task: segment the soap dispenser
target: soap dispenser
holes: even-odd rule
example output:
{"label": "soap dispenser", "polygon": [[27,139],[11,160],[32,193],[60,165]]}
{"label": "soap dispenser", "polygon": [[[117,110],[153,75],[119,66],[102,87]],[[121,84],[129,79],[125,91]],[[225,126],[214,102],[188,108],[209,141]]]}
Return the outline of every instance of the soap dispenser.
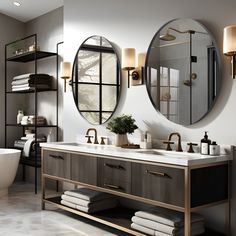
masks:
{"label": "soap dispenser", "polygon": [[201,154],[204,155],[209,155],[209,146],[210,148],[211,141],[212,140],[208,139],[207,131],[205,131],[205,134],[203,139],[201,139]]}

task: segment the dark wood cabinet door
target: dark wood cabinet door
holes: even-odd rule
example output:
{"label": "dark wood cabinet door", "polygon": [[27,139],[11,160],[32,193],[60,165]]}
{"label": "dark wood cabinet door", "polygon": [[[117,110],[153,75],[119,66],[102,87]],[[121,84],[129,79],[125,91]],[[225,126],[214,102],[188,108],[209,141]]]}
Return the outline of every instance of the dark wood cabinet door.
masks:
{"label": "dark wood cabinet door", "polygon": [[132,194],[138,196],[158,201],[165,203],[183,207],[184,205],[184,170],[175,168],[152,165],[142,164],[136,163],[132,163]]}
{"label": "dark wood cabinet door", "polygon": [[44,159],[43,163],[44,173],[54,176],[59,177],[70,179],[70,154],[68,153],[55,151],[45,150],[43,152]]}
{"label": "dark wood cabinet door", "polygon": [[80,154],[72,154],[71,157],[71,179],[79,182],[93,185],[97,186],[97,158],[95,157],[88,156],[84,156]]}
{"label": "dark wood cabinet door", "polygon": [[128,193],[132,192],[131,191],[131,163],[127,161],[114,160],[114,159],[99,158],[98,163],[98,185],[101,187],[107,188],[113,190]]}

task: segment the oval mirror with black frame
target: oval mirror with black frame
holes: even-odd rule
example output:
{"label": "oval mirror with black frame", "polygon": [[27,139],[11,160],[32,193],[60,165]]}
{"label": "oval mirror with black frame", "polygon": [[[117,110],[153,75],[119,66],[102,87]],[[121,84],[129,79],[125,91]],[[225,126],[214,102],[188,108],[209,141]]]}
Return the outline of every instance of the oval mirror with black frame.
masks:
{"label": "oval mirror with black frame", "polygon": [[190,125],[195,123],[201,119],[210,111],[214,104],[220,87],[219,68],[219,52],[213,37],[203,25],[192,19],[176,19],[164,25],[156,34],[152,40],[148,49],[145,68],[146,74],[146,84],[148,93],[154,107],[168,119],[173,122],[183,125]]}
{"label": "oval mirror with black frame", "polygon": [[121,83],[120,63],[116,52],[113,46],[106,38],[99,36],[92,36],[84,41],[77,52],[74,60],[72,76],[72,89],[75,103],[81,115],[91,124],[103,124],[112,116],[117,106],[119,99]]}

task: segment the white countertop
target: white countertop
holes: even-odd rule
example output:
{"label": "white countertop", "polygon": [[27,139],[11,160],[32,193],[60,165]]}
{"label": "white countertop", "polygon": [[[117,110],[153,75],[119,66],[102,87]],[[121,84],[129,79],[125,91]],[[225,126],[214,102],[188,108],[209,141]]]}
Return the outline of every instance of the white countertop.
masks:
{"label": "white countertop", "polygon": [[198,165],[215,163],[223,161],[232,160],[232,156],[230,152],[227,154],[222,154],[218,156],[202,155],[198,153],[177,152],[173,151],[168,151],[156,149],[128,149],[117,147],[110,145],[101,145],[87,144],[60,142],[56,142],[52,143],[39,143],[42,148],[58,149],[56,150],[70,151],[84,153],[94,154],[106,156],[119,157],[126,159],[143,161],[152,162],[158,163],[169,164],[184,166],[191,166]]}

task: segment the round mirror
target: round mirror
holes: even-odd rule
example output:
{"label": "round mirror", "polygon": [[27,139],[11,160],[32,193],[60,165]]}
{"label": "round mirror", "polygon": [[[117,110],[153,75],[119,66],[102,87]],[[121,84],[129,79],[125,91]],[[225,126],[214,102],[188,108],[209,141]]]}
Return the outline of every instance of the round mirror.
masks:
{"label": "round mirror", "polygon": [[73,94],[76,105],[81,115],[91,124],[102,124],[110,118],[114,112],[118,103],[120,92],[120,63],[116,52],[112,45],[106,38],[99,36],[92,36],[84,41],[76,54],[73,66],[72,85]]}
{"label": "round mirror", "polygon": [[170,22],[163,26],[156,34],[152,40],[148,50],[146,61],[146,84],[149,96],[154,107],[164,115],[169,120],[182,125],[190,125],[195,123],[204,117],[211,109],[215,101],[220,88],[219,73],[219,55],[215,41],[205,27],[195,20],[189,19],[178,19]]}

